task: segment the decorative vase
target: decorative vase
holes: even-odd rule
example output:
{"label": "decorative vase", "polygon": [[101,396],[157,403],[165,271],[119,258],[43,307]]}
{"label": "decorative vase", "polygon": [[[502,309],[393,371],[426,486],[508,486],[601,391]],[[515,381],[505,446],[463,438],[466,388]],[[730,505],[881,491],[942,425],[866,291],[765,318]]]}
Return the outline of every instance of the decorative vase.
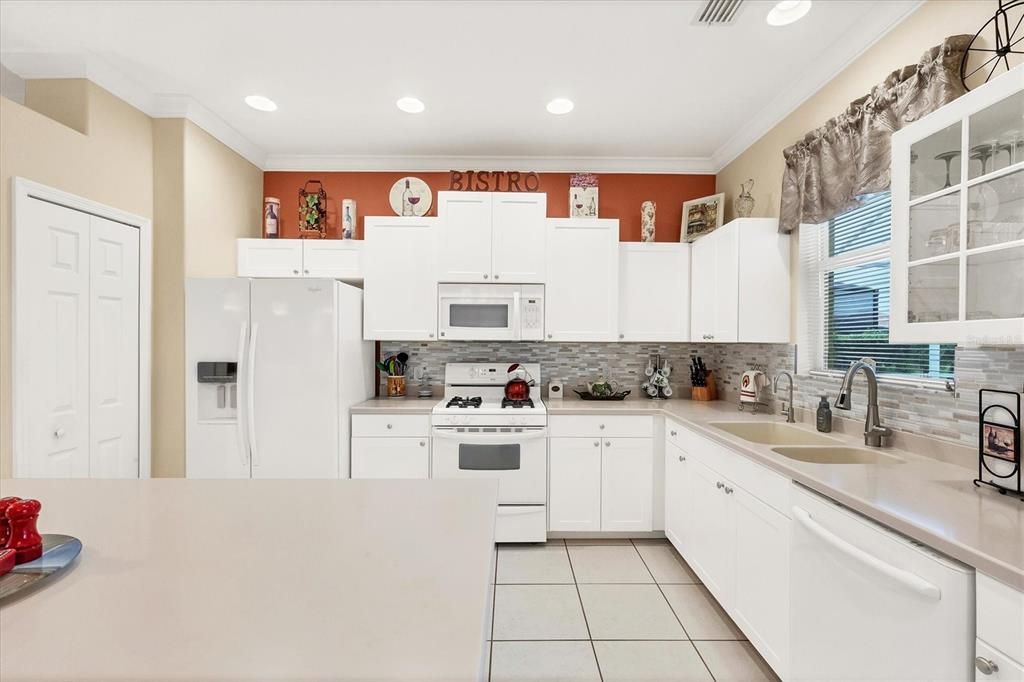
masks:
{"label": "decorative vase", "polygon": [[641,236],[642,242],[654,242],[656,229],[655,223],[656,203],[649,200],[642,203],[641,212]]}
{"label": "decorative vase", "polygon": [[342,202],[342,214],[341,218],[342,228],[342,239],[354,239],[356,228],[356,202],[352,199],[344,199]]}
{"label": "decorative vase", "polygon": [[743,218],[749,217],[754,209],[755,201],[750,192],[754,184],[754,180],[750,179],[745,183],[741,183],[741,191],[734,203],[735,211],[738,217]]}

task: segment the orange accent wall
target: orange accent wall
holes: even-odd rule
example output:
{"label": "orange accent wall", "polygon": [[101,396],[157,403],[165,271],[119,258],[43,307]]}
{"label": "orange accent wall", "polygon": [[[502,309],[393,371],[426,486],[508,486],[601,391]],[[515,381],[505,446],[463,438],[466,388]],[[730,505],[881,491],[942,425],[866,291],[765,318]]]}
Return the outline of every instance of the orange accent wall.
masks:
{"label": "orange accent wall", "polygon": [[[338,238],[339,234],[338,216],[341,199],[355,199],[357,206],[357,238],[362,238],[364,216],[394,216],[388,198],[391,186],[399,179],[408,175],[419,177],[429,185],[434,195],[429,215],[436,215],[437,192],[447,190],[449,186],[449,174],[445,172],[417,173],[385,172],[313,172],[269,171],[264,173],[264,194],[281,199],[280,237],[297,237],[298,209],[298,191],[308,179],[321,179],[328,196],[328,236]],[[599,217],[620,219],[620,241],[640,241],[640,208],[643,201],[652,200],[657,203],[656,224],[656,241],[678,242],[679,238],[683,201],[715,194],[715,175],[647,174],[598,174],[599,188]],[[547,192],[548,217],[568,217],[569,173],[540,173],[540,192]]]}

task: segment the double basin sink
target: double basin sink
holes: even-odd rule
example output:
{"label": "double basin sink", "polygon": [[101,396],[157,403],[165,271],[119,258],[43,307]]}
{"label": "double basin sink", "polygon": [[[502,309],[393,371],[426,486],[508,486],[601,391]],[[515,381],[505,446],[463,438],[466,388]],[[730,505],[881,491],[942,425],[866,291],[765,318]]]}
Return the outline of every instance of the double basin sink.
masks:
{"label": "double basin sink", "polygon": [[831,438],[787,423],[735,421],[731,422],[713,422],[709,425],[744,440],[755,443],[773,446],[772,451],[793,460],[816,464],[896,464],[904,462],[902,458],[873,449],[846,446]]}

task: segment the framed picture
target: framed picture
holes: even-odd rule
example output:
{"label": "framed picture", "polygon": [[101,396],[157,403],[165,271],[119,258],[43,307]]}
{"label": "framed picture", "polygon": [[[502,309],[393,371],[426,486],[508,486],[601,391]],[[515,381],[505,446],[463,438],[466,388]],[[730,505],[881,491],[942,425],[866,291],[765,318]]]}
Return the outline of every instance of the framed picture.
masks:
{"label": "framed picture", "polygon": [[990,423],[983,423],[982,444],[982,450],[983,454],[1015,462],[1015,453],[1016,429],[1011,426],[1007,426]]}
{"label": "framed picture", "polygon": [[714,230],[722,225],[724,214],[724,193],[713,195],[688,201],[683,204],[680,241],[691,242],[697,238]]}

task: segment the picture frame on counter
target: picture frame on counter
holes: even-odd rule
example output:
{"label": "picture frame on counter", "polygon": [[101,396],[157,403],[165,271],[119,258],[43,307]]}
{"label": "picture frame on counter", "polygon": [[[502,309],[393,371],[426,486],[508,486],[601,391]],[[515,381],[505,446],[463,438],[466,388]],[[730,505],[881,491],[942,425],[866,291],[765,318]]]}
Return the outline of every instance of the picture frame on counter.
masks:
{"label": "picture frame on counter", "polygon": [[979,392],[978,477],[973,481],[976,486],[983,485],[994,488],[1001,494],[1017,495],[1024,503],[1024,489],[1022,485],[1021,454],[1021,395],[1017,392],[982,388]]}
{"label": "picture frame on counter", "polygon": [[724,221],[724,192],[683,202],[682,217],[680,236],[682,242],[690,242],[721,227]]}

